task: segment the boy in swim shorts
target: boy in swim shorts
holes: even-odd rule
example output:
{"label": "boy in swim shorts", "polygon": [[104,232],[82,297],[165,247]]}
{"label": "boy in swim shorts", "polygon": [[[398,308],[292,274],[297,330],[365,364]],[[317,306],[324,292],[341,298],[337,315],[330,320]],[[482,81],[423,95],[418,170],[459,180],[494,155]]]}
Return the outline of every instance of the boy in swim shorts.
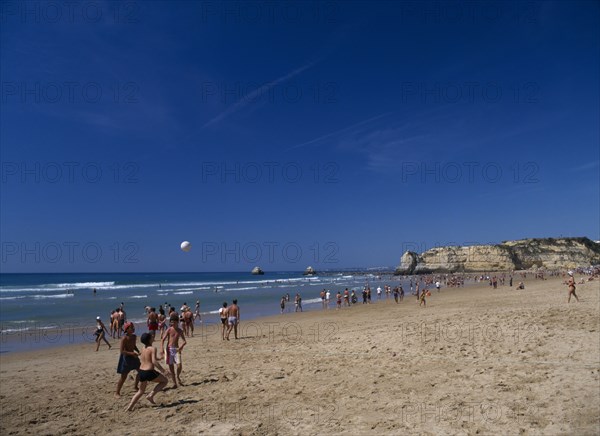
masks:
{"label": "boy in swim shorts", "polygon": [[[136,345],[136,341],[137,337],[134,333],[135,328],[132,322],[128,322],[123,325],[125,333],[121,340],[120,347],[120,353],[117,371],[121,376],[117,384],[115,395],[118,398],[121,394],[121,389],[130,371],[139,369],[140,365],[139,355],[139,351]],[[136,374],[135,385],[135,389],[138,390],[139,374]]]}
{"label": "boy in swim shorts", "polygon": [[[182,385],[180,377],[182,370],[182,365],[181,352],[186,344],[184,333],[178,325],[179,321],[177,314],[175,312],[175,315],[170,317],[170,326],[167,330],[165,335],[162,340],[161,344],[161,348],[164,349],[164,343],[166,339],[168,339],[165,357],[166,359],[166,363],[169,367],[173,380],[174,384],[173,388],[178,388],[178,383]],[[179,344],[179,339],[183,340],[181,346]],[[177,374],[175,374],[175,365],[177,365]]]}
{"label": "boy in swim shorts", "polygon": [[[167,385],[168,381],[164,374],[164,370],[161,366],[158,360],[156,348],[152,346],[155,336],[149,333],[144,333],[141,338],[141,342],[146,346],[140,355],[141,359],[141,364],[138,371],[140,383],[139,389],[133,397],[125,411],[131,411],[136,403],[145,392],[146,386],[149,381],[158,383],[151,393],[147,395],[147,399],[151,404],[155,404],[153,397]],[[157,367],[162,373],[157,372],[154,368]]]}

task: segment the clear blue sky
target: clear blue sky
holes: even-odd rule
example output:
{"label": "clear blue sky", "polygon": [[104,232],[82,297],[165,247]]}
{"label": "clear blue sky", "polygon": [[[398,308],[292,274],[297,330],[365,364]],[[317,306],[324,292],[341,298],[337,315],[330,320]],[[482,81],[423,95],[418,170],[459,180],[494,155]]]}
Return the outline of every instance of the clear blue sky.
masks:
{"label": "clear blue sky", "polygon": [[[87,2],[85,7],[60,2],[2,2],[0,34],[2,97],[0,128],[2,170],[0,212],[3,272],[172,271],[245,271],[259,264],[264,270],[395,266],[405,249],[420,251],[439,245],[496,242],[527,237],[585,236],[599,240],[599,122],[600,8],[598,2],[321,2]],[[193,242],[189,254],[178,249],[182,240]]]}

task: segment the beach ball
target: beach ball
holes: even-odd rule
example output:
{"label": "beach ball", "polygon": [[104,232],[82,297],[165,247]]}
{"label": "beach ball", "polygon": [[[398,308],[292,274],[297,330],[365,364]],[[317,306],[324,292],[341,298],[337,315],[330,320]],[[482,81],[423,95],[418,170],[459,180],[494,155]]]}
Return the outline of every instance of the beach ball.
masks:
{"label": "beach ball", "polygon": [[189,252],[191,249],[191,243],[188,241],[183,241],[180,246],[181,250],[185,252]]}

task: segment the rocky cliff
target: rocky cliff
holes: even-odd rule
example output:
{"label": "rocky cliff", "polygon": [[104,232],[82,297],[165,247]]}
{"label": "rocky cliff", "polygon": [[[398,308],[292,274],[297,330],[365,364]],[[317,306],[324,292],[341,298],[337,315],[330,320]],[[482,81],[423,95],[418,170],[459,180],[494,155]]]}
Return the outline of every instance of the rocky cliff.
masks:
{"label": "rocky cliff", "polygon": [[585,238],[546,238],[542,239],[528,239],[513,241],[506,241],[496,245],[453,246],[433,248],[419,255],[413,252],[404,253],[395,274],[413,274],[467,272],[504,271],[538,268],[554,269],[561,268],[570,268],[600,264],[600,244]]}

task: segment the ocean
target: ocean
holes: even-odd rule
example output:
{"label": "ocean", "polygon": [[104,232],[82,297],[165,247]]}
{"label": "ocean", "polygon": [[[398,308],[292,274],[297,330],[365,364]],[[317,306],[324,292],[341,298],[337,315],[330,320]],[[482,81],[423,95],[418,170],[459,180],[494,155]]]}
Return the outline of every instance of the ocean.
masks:
{"label": "ocean", "polygon": [[[178,310],[185,302],[194,310],[195,302],[199,300],[203,324],[216,324],[218,320],[218,310],[224,301],[238,300],[243,321],[280,313],[280,298],[288,293],[291,299],[285,311],[294,311],[293,299],[296,293],[301,294],[303,310],[322,310],[319,294],[322,289],[329,289],[334,296],[338,290],[342,291],[346,288],[359,290],[368,282],[373,292],[377,286],[387,284],[396,286],[400,280],[387,275],[381,278],[373,274],[330,273],[312,277],[303,276],[301,272],[275,272],[257,276],[244,272],[229,272],[225,273],[104,273],[0,274],[0,352],[35,349],[80,342],[93,342],[96,316],[100,316],[107,326],[110,313],[123,303],[128,321],[134,321],[138,335],[146,331],[145,307],[173,306]],[[405,291],[409,294],[407,286],[403,283]]]}

